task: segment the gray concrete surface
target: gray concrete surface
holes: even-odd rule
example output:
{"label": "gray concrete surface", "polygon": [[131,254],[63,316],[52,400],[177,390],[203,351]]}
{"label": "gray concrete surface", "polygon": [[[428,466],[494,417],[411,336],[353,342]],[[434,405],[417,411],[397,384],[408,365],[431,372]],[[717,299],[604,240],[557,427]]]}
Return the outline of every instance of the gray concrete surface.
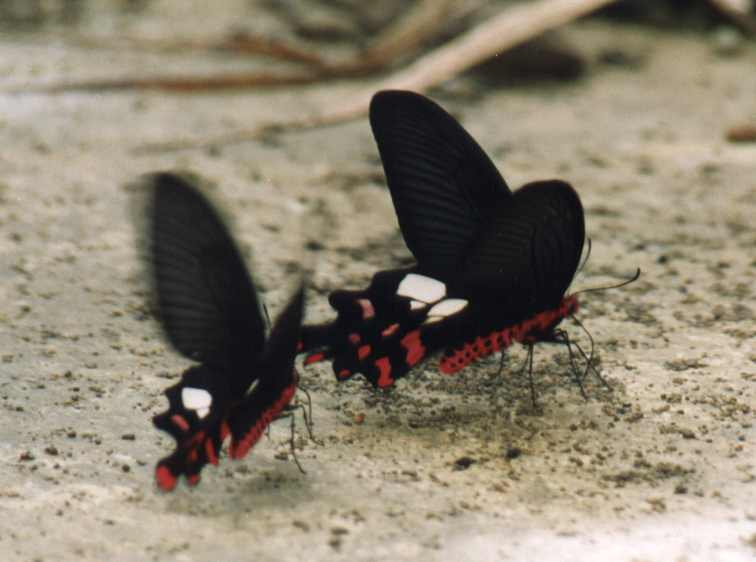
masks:
{"label": "gray concrete surface", "polygon": [[[253,254],[254,271],[272,312],[285,300],[307,241],[321,244],[306,256],[314,268],[307,317],[315,322],[329,317],[325,294],[336,287],[362,287],[374,271],[406,256],[366,121],[212,151],[135,155],[129,149],[144,141],[223,132],[339,98],[350,85],[223,95],[170,96],[152,93],[0,95],[0,558],[5,561],[488,560],[746,561],[756,558],[755,394],[756,145],[729,145],[723,138],[728,126],[756,118],[756,47],[749,43],[738,56],[718,57],[706,37],[584,22],[564,33],[592,61],[604,48],[618,48],[642,60],[636,68],[591,64],[587,77],[575,83],[485,89],[467,78],[437,93],[494,158],[511,185],[556,176],[573,182],[583,199],[594,254],[572,289],[609,283],[641,266],[643,278],[625,289],[586,295],[580,318],[592,332],[612,394],[592,385],[588,402],[568,380],[565,352],[542,346],[536,350],[536,371],[543,412],[533,412],[526,383],[513,372],[525,354],[513,349],[511,368],[498,378],[496,357],[450,377],[439,375],[431,361],[388,393],[378,393],[357,380],[338,386],[326,366],[302,370],[312,396],[318,444],[298,436],[304,476],[288,458],[288,425],[282,421],[245,459],[208,468],[199,487],[160,494],[153,484],[153,466],[173,443],[151,427],[150,417],[164,408],[163,391],[187,364],[166,346],[148,313],[125,185],[141,173],[157,169],[190,169],[205,178],[233,217],[236,235]],[[239,64],[208,56],[83,49],[43,34],[0,36],[0,86],[6,88],[60,78],[226,68]],[[170,22],[175,33],[196,31],[198,15],[166,9],[124,31],[149,33]],[[203,31],[210,35],[230,22],[208,16]],[[464,471],[455,462],[465,456],[475,461]]]}

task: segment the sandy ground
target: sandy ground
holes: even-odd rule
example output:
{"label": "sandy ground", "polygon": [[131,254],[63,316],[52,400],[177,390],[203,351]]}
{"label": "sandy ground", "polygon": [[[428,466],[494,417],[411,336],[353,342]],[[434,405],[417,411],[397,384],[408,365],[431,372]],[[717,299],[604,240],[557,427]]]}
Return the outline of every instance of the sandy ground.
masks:
{"label": "sandy ground", "polygon": [[[431,361],[388,392],[378,394],[358,379],[339,386],[325,365],[303,370],[303,379],[312,394],[317,444],[307,439],[300,423],[297,443],[304,476],[288,457],[288,424],[280,422],[246,459],[206,469],[199,487],[160,494],[153,483],[153,465],[173,444],[151,426],[151,416],[165,408],[162,392],[187,365],[165,345],[147,309],[126,184],[141,173],[157,169],[190,169],[208,180],[232,217],[238,238],[254,253],[254,271],[271,310],[277,311],[291,288],[298,262],[312,263],[308,320],[327,319],[326,293],[337,287],[361,287],[374,272],[406,258],[367,121],[215,150],[136,155],[129,149],[146,141],[229,131],[339,98],[351,85],[220,95],[173,96],[150,93],[0,95],[0,478],[0,557],[4,560],[179,560],[494,560],[743,561],[756,559],[756,429],[755,273],[756,145],[731,145],[723,139],[727,127],[756,118],[756,46],[749,44],[738,56],[719,57],[707,37],[593,23],[571,26],[564,35],[593,62],[607,48],[622,49],[636,64],[615,66],[591,62],[586,78],[571,83],[490,88],[467,78],[435,93],[485,147],[513,187],[537,178],[560,177],[573,182],[582,197],[594,253],[572,289],[609,283],[641,266],[642,279],[625,289],[586,295],[580,317],[594,336],[611,394],[592,384],[587,402],[569,381],[565,351],[540,345],[534,361],[542,411],[531,408],[527,384],[515,372],[525,354],[518,348],[500,378],[494,357],[451,377],[439,375]],[[214,57],[84,49],[39,34],[0,37],[0,84],[5,88],[57,79],[244,66]],[[149,33],[170,21],[176,33],[197,31],[190,14],[165,11],[125,31]],[[205,33],[221,31],[231,22],[207,17]],[[585,339],[576,325],[566,324],[573,336]]]}

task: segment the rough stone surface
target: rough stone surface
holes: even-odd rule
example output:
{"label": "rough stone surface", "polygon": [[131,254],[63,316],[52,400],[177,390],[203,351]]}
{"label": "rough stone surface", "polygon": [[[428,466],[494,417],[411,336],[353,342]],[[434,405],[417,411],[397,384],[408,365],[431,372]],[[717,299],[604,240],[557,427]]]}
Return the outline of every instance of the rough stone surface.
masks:
{"label": "rough stone surface", "polygon": [[[296,444],[305,475],[288,458],[288,423],[282,422],[244,459],[205,469],[200,486],[158,493],[152,468],[173,444],[149,422],[166,404],[161,393],[188,364],[167,347],[148,311],[130,204],[129,181],[155,169],[190,169],[215,186],[212,192],[231,216],[239,241],[254,254],[254,271],[272,314],[285,302],[300,262],[313,269],[307,315],[312,322],[329,318],[326,293],[336,287],[364,287],[373,272],[407,259],[367,121],[207,151],[135,155],[130,149],[146,141],[225,132],[338,99],[351,85],[185,96],[153,93],[0,94],[0,552],[4,561],[481,560],[747,561],[756,557],[755,353],[756,144],[727,144],[727,128],[756,118],[756,48],[751,42],[735,57],[719,57],[706,37],[592,22],[571,26],[563,34],[590,62],[580,81],[487,90],[468,77],[434,93],[485,147],[513,187],[538,178],[560,177],[572,182],[582,197],[594,252],[572,289],[612,283],[641,266],[641,280],[621,290],[585,294],[579,319],[591,330],[612,394],[592,380],[587,402],[569,380],[566,352],[542,344],[536,351],[535,368],[541,411],[532,410],[527,383],[517,372],[525,353],[515,348],[501,378],[495,357],[446,378],[430,360],[386,394],[374,391],[358,379],[338,385],[327,366],[307,367],[301,375],[312,396],[317,443],[309,441],[300,423]],[[0,37],[0,87],[14,87],[66,78],[212,71],[248,66],[218,55],[149,53],[132,48],[88,49],[44,33]],[[135,35],[169,29],[171,33],[221,33],[235,22],[194,4],[195,13],[156,5],[150,17],[128,24],[111,20],[101,28]],[[589,344],[577,325],[565,323],[571,335]],[[606,64],[600,60],[634,60],[632,65]]]}

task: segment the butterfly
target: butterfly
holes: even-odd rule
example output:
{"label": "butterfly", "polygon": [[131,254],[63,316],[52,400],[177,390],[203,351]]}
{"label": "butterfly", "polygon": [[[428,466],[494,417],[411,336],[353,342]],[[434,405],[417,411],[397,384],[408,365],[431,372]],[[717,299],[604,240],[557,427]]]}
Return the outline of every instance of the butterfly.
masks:
{"label": "butterfly", "polygon": [[365,290],[337,290],[328,297],[338,316],[330,323],[303,327],[302,342],[307,364],[330,359],[337,379],[345,380],[360,372],[377,387],[388,387],[436,351],[443,350],[439,370],[450,375],[476,360],[509,347],[515,341],[526,345],[532,354],[532,344],[541,341],[563,342],[563,332],[556,330],[559,323],[579,310],[577,295],[564,296],[578,268],[585,238],[584,213],[579,196],[569,184],[561,180],[533,181],[512,192],[493,163],[469,133],[438,104],[419,94],[406,91],[380,91],[371,100],[369,117],[403,238],[416,263],[410,267],[377,272]]}
{"label": "butterfly", "polygon": [[158,486],[168,492],[175,487],[180,476],[184,475],[189,486],[198,484],[203,466],[216,463],[226,437],[231,436],[229,454],[232,459],[242,459],[271,423],[289,408],[297,390],[298,378],[294,365],[303,313],[303,288],[299,289],[278,317],[266,339],[266,324],[257,292],[237,246],[214,208],[195,186],[182,177],[169,173],[156,173],[145,178],[145,246],[158,319],[169,344],[183,356],[198,363],[186,369],[178,383],[165,390],[169,408],[153,418],[154,425],[172,436],[177,443],[174,452],[158,462],[155,473]]}

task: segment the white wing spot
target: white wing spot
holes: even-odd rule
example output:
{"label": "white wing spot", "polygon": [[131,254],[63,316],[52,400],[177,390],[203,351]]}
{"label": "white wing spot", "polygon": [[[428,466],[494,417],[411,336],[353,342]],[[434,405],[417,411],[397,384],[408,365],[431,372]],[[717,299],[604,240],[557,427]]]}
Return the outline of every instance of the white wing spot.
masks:
{"label": "white wing spot", "polygon": [[406,275],[399,285],[397,291],[397,295],[409,298],[426,303],[432,303],[441,300],[446,294],[446,288],[444,283],[435,279],[421,275],[411,273]]}
{"label": "white wing spot", "polygon": [[464,299],[445,299],[433,306],[428,313],[429,316],[439,316],[443,317],[452,315],[460,311],[466,307],[468,303],[468,301]]}
{"label": "white wing spot", "polygon": [[429,306],[425,303],[415,300],[411,300],[410,305],[411,310],[417,310]]}
{"label": "white wing spot", "polygon": [[182,388],[181,397],[183,406],[188,410],[194,410],[199,418],[203,418],[209,414],[211,403],[212,405],[212,397],[210,393],[203,389],[188,387]]}
{"label": "white wing spot", "polygon": [[428,312],[428,316],[424,322],[426,324],[436,322],[454,314],[464,309],[467,305],[468,301],[464,299],[445,299],[433,306]]}

